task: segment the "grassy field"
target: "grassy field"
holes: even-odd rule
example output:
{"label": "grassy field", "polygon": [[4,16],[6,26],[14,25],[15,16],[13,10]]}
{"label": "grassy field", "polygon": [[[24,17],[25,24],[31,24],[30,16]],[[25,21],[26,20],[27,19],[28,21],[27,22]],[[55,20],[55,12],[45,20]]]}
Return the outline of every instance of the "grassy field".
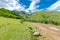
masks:
{"label": "grassy field", "polygon": [[41,12],[37,12],[33,13],[31,17],[27,19],[30,21],[34,22],[38,22],[42,23],[51,24],[60,25],[60,12],[50,11],[49,12],[45,11],[39,11]]}
{"label": "grassy field", "polygon": [[33,28],[33,26],[31,26],[31,24],[24,22],[25,23],[20,23],[20,20],[8,18],[0,17],[0,40],[31,40],[31,35],[29,31],[29,28],[27,27],[32,27]]}
{"label": "grassy field", "polygon": [[[35,36],[33,36],[33,34],[30,31],[29,27],[32,27],[33,28],[33,30],[36,30],[36,27],[32,26],[32,24],[33,22],[40,22],[40,23],[45,23],[48,24],[49,23],[50,24],[60,25],[60,12],[46,12],[46,11],[35,12],[35,13],[33,13],[31,16],[29,16],[30,18],[25,18],[21,16],[18,16],[19,18],[22,18],[22,19],[16,19],[16,18],[14,19],[15,16],[13,16],[14,14],[12,14],[10,15],[10,12],[8,12],[6,11],[7,13],[5,14],[3,10],[2,11],[0,10],[0,40],[37,40]],[[44,36],[39,38],[42,40]],[[48,40],[48,37],[45,38],[46,40]],[[27,20],[28,22],[26,22]],[[12,17],[11,16],[12,15]],[[5,16],[7,16],[5,17]],[[24,19],[26,19],[24,20]],[[2,13],[3,13],[3,14]],[[13,17],[13,18],[12,17]],[[38,29],[39,30],[39,29]],[[41,31],[40,31],[41,32]],[[43,34],[43,33],[42,33]],[[44,34],[45,35],[45,34]],[[49,39],[50,39],[50,38]]]}

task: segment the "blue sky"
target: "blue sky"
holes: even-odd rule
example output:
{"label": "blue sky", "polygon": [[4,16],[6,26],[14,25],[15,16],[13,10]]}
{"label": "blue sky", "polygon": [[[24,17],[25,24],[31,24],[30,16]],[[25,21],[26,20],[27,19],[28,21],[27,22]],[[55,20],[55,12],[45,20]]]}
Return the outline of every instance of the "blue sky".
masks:
{"label": "blue sky", "polygon": [[[36,4],[36,6],[39,5],[38,9],[44,9],[48,7],[57,1],[58,0],[40,0],[40,2]],[[23,5],[27,6],[24,8],[29,8],[31,1],[29,0],[21,0],[18,2],[22,5]]]}
{"label": "blue sky", "polygon": [[0,8],[5,8],[11,10],[15,10],[19,11],[22,10],[28,12],[33,12],[43,10],[53,10],[60,11],[60,0],[0,0]]}

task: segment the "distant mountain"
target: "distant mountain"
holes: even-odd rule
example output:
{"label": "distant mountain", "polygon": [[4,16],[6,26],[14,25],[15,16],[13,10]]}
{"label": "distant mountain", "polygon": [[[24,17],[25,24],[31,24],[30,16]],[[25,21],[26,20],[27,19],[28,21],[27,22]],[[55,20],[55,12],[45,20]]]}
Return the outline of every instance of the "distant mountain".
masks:
{"label": "distant mountain", "polygon": [[12,11],[16,14],[25,16],[27,18],[31,16],[32,14],[33,13],[22,11],[18,11],[14,10]]}

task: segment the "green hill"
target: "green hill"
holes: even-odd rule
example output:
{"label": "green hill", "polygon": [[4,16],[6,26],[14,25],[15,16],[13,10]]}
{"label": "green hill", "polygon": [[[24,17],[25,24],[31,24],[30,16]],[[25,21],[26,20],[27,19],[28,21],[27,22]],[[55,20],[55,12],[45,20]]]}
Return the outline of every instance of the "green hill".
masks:
{"label": "green hill", "polygon": [[33,25],[27,22],[24,22],[22,23],[23,20],[20,19],[25,19],[25,15],[21,13],[22,14],[18,14],[12,11],[2,8],[0,10],[0,40],[34,40],[38,39],[34,36],[33,35],[30,29],[29,30],[29,26],[32,30],[32,31],[37,29],[36,28],[32,26]]}
{"label": "green hill", "polygon": [[0,16],[6,17],[9,18],[21,19],[25,18],[24,17],[23,15],[20,15],[12,11],[2,8],[0,10]]}
{"label": "green hill", "polygon": [[41,11],[39,12],[34,12],[30,18],[28,18],[28,20],[34,22],[46,23],[49,24],[47,23],[51,24],[60,25],[60,12],[50,11],[46,12],[48,11]]}
{"label": "green hill", "polygon": [[[33,35],[33,31],[36,30],[36,27],[34,27],[32,26],[32,23],[29,23],[29,22],[22,22],[23,20],[20,20],[20,19],[24,19],[27,18],[26,21],[30,21],[30,22],[33,21],[33,22],[52,23],[52,24],[58,24],[59,25],[60,22],[60,16],[59,15],[60,15],[59,11],[58,14],[54,12],[42,12],[42,11],[41,12],[36,12],[32,14],[25,14],[24,12],[19,12],[20,13],[12,11],[3,8],[2,9],[0,9],[0,40],[37,40],[37,36],[35,36]],[[41,37],[43,39],[43,37]],[[53,18],[55,18],[53,19]],[[17,13],[18,13],[18,14]],[[22,14],[23,13],[23,14]],[[32,15],[32,16],[31,15]],[[31,17],[30,17],[31,16]],[[28,18],[27,17],[28,17]],[[30,18],[29,17],[30,17]],[[39,29],[38,30],[39,30]]]}

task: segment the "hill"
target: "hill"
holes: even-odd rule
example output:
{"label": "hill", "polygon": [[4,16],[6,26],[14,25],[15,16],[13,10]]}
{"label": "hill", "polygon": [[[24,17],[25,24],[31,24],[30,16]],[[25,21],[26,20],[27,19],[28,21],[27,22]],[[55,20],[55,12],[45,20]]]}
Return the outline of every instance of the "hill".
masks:
{"label": "hill", "polygon": [[[36,28],[32,26],[33,25],[27,22],[21,22],[24,21],[20,19],[24,19],[24,17],[22,13],[20,14],[21,13],[18,14],[12,11],[2,8],[1,10],[0,8],[0,40],[36,40],[38,39],[34,36],[33,35],[30,29],[31,27],[32,31],[35,30],[36,30]],[[29,27],[30,27],[30,28],[29,29]]]}
{"label": "hill", "polygon": [[20,15],[12,11],[2,8],[0,10],[0,16],[6,17],[9,18],[21,19],[25,18],[24,17],[24,15]]}
{"label": "hill", "polygon": [[[60,13],[59,12],[45,12],[46,11],[36,12],[32,14],[27,14],[24,12],[22,10],[21,12],[17,12],[15,11],[15,12],[14,11],[10,11],[11,10],[3,9],[4,8],[0,9],[0,40],[38,40],[38,37],[33,35],[34,33],[33,33],[37,29],[37,27],[36,27],[37,25],[34,26],[33,24],[33,22],[41,22],[41,23],[52,23],[52,24],[56,24],[59,25],[59,23],[60,21],[58,21],[59,19],[58,18],[60,18],[59,15],[60,15]],[[50,38],[45,36],[45,33],[43,37],[43,33],[41,33],[42,31],[38,28],[38,30],[37,31],[39,31],[42,35],[39,37],[39,39],[43,40],[44,39],[44,40],[50,40]],[[27,18],[26,21],[30,21],[30,22],[25,22],[23,20],[20,20],[20,19],[24,19]],[[53,18],[55,19],[52,21]],[[31,21],[32,21],[32,24]],[[57,14],[58,13],[58,14]],[[51,17],[50,17],[51,16]],[[28,17],[28,18],[27,17]],[[49,21],[48,21],[49,20]],[[55,21],[56,20],[56,21]],[[22,22],[23,21],[23,22]],[[34,24],[35,24],[35,23]],[[36,23],[37,24],[37,23]],[[30,30],[31,29],[31,30]]]}
{"label": "hill", "polygon": [[34,22],[38,22],[42,23],[51,24],[60,25],[60,12],[50,11],[41,11],[37,12],[34,12],[30,18],[28,18],[28,20]]}

